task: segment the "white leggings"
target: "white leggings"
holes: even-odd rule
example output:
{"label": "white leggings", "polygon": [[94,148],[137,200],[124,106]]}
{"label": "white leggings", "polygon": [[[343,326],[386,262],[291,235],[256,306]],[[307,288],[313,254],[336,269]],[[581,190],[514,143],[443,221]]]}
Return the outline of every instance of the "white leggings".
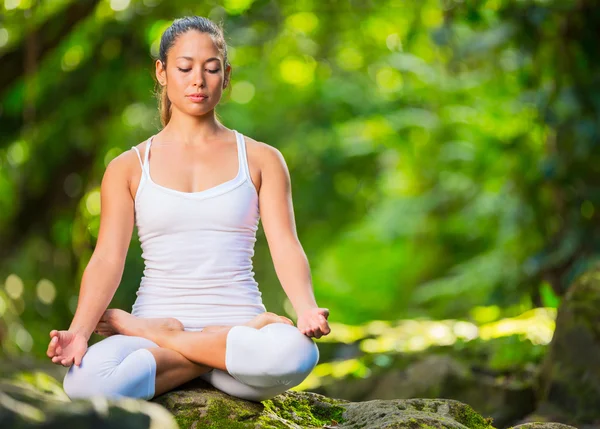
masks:
{"label": "white leggings", "polygon": [[[273,323],[258,329],[241,325],[235,326],[227,333],[225,362],[227,371],[214,369],[199,376],[216,388],[232,396],[256,402],[271,398],[301,383],[316,365],[319,359],[319,352],[317,346],[311,338],[301,333],[297,327],[283,323]],[[68,396],[72,399],[100,395],[117,398],[123,396],[144,399],[153,399],[155,391],[156,362],[149,348],[158,347],[157,343],[141,337],[114,335],[102,340],[89,347],[81,362],[81,366],[72,365],[64,378],[63,387]]]}

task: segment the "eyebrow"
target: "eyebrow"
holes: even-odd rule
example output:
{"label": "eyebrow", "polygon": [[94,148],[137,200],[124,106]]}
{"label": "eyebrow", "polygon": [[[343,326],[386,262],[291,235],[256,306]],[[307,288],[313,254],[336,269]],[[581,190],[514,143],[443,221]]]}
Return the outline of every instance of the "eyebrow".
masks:
{"label": "eyebrow", "polygon": [[[205,62],[215,61],[215,60],[220,62],[220,58],[216,57],[210,57],[212,58],[208,58]],[[193,58],[188,56],[180,56],[176,58],[182,58],[190,60],[193,60]]]}

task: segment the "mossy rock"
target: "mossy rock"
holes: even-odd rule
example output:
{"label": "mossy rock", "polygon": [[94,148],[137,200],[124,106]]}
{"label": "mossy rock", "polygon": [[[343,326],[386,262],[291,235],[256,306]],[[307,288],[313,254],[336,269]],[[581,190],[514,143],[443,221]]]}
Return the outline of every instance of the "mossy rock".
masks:
{"label": "mossy rock", "polygon": [[[333,399],[316,393],[288,391],[271,399],[259,403],[247,401],[227,395],[199,379],[149,401],[124,398],[117,400],[109,400],[100,396],[87,400],[70,401],[63,390],[60,382],[42,371],[14,373],[10,378],[0,379],[0,428],[92,428],[155,428],[166,429],[187,428],[238,429],[242,428],[265,429],[291,428],[295,429],[314,428],[367,429],[442,429],[446,428],[467,429],[493,429],[491,418],[484,418],[467,405],[458,401],[443,399],[400,399],[353,402],[341,399]],[[570,429],[571,427],[553,423],[527,423],[518,429]]]}
{"label": "mossy rock", "polygon": [[538,422],[533,423],[527,423],[512,427],[509,429],[577,429],[575,427],[559,423],[555,423],[551,422],[549,423]]}
{"label": "mossy rock", "polygon": [[241,400],[228,395],[207,385],[200,380],[153,399],[173,413],[181,428],[228,428],[232,429],[285,428],[291,429],[314,428],[359,428],[363,429],[378,428],[418,428],[493,429],[490,419],[486,419],[478,414],[469,406],[458,401],[433,399],[375,400],[363,402],[352,402],[340,399],[333,399],[315,393],[294,391],[290,390],[271,399],[258,403]]}
{"label": "mossy rock", "polygon": [[11,379],[0,379],[0,428],[20,429],[25,428],[50,429],[77,428],[98,428],[133,429],[152,428],[177,429],[178,425],[171,414],[156,404],[129,398],[110,400],[100,397],[89,400],[79,400],[71,401],[64,392],[59,382],[43,372],[15,374]]}
{"label": "mossy rock", "polygon": [[551,419],[559,417],[561,421],[570,421],[582,423],[591,423],[600,420],[600,367],[597,363],[600,359],[600,264],[579,277],[572,285],[563,299],[557,312],[556,329],[541,371],[540,398],[536,414],[543,415],[549,410]]}

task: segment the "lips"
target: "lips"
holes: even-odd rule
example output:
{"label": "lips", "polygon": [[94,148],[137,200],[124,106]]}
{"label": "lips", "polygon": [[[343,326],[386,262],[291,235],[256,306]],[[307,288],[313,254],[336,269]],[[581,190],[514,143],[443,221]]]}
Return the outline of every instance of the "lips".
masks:
{"label": "lips", "polygon": [[188,95],[188,99],[189,98],[193,101],[201,101],[207,98],[207,96],[203,94],[190,94],[192,95]]}

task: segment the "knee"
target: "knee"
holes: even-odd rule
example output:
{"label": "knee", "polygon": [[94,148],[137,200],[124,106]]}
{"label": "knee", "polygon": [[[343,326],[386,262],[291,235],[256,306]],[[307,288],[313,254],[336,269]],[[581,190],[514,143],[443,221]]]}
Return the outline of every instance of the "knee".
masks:
{"label": "knee", "polygon": [[285,324],[272,324],[270,332],[273,336],[274,342],[274,347],[270,362],[270,371],[274,372],[280,380],[281,383],[291,387],[298,385],[310,374],[319,361],[319,351],[317,346],[311,338],[301,333],[297,327]]}
{"label": "knee", "polygon": [[301,383],[316,365],[319,359],[319,352],[317,346],[312,339],[301,333],[297,327],[282,323],[273,323],[265,326],[258,330],[244,326],[237,326],[229,332],[227,343],[226,363],[227,371],[239,381],[254,387],[264,387],[268,388],[280,385],[284,385],[289,388]]}
{"label": "knee", "polygon": [[63,388],[65,392],[70,399],[87,398],[97,395],[110,396],[114,396],[114,381],[112,375],[114,375],[119,363],[118,361],[103,356],[90,348],[83,357],[80,366],[74,365],[70,367],[63,380]]}
{"label": "knee", "polygon": [[82,366],[72,365],[65,376],[63,382],[63,388],[65,392],[70,399],[86,398],[103,393],[99,391],[102,384],[98,382],[98,376],[87,368],[82,361]]}

